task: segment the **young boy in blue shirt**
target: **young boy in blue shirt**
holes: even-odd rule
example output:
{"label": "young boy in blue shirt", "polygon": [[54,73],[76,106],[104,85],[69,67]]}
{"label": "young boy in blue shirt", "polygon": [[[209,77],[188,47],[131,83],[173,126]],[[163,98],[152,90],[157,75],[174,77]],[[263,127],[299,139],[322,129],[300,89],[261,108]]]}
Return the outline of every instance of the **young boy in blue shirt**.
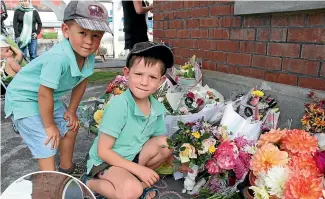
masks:
{"label": "young boy in blue shirt", "polygon": [[147,198],[151,198],[155,195],[154,190],[149,188],[159,180],[159,176],[154,170],[167,160],[172,158],[172,150],[168,149],[165,135],[167,131],[164,121],[164,115],[165,109],[163,105],[151,96],[153,95],[164,81],[166,69],[173,66],[174,59],[171,51],[166,45],[149,42],[143,42],[137,43],[128,55],[126,65],[123,69],[123,73],[128,79],[129,89],[120,95],[113,98],[107,106],[104,113],[99,129],[100,132],[94,141],[89,153],[89,159],[87,163],[87,175],[82,176],[82,180],[91,190],[108,198],[144,198],[148,192]]}
{"label": "young boy in blue shirt", "polygon": [[[52,171],[56,170],[55,163],[55,155],[58,148],[60,151],[60,162],[59,171],[71,174],[76,170],[76,166],[72,161],[74,146],[79,126],[79,122],[76,111],[87,85],[87,77],[93,73],[95,59],[93,54],[98,48],[102,37],[105,31],[110,31],[107,20],[108,16],[107,11],[103,5],[95,1],[71,1],[67,6],[64,13],[64,22],[61,27],[65,39],[54,46],[47,52],[35,59],[27,65],[19,72],[8,86],[5,99],[5,111],[6,117],[11,117],[24,141],[30,150],[34,158],[38,160],[40,170]],[[59,98],[72,90],[69,107],[65,108]]]}

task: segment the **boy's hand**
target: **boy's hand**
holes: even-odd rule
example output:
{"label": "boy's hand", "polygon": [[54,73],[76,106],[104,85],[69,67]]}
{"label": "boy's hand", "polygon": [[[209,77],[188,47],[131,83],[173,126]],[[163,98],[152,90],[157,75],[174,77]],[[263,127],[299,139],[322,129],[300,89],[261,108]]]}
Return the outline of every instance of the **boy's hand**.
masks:
{"label": "boy's hand", "polygon": [[159,182],[159,175],[153,170],[144,166],[139,165],[141,166],[139,168],[137,171],[136,176],[149,187],[150,187],[156,183],[158,180]]}
{"label": "boy's hand", "polygon": [[80,123],[77,116],[76,112],[71,111],[67,110],[64,114],[64,119],[69,122],[68,126],[70,130],[76,131],[76,129],[77,131],[80,125]]}
{"label": "boy's hand", "polygon": [[56,149],[60,146],[59,145],[61,136],[59,131],[57,127],[54,125],[50,126],[52,127],[45,128],[46,134],[47,132],[48,137],[45,142],[45,146],[46,145],[51,141],[51,149],[57,148]]}

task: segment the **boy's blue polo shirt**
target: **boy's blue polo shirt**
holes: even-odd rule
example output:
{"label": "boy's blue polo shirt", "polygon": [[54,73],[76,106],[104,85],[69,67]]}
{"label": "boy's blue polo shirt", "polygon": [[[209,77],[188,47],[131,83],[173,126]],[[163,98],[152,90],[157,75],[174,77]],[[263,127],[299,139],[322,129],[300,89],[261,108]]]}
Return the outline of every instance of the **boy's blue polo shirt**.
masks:
{"label": "boy's blue polo shirt", "polygon": [[[132,95],[128,88],[125,92],[120,95],[113,98],[106,107],[99,129],[99,133],[104,133],[113,137],[116,138],[115,142],[112,148],[112,150],[124,158],[128,160],[132,161],[141,150],[146,141],[147,141],[153,136],[165,135],[167,131],[164,120],[165,107],[157,100],[151,96],[149,97],[151,104],[151,111],[150,116],[144,116],[141,110],[136,104]],[[98,157],[98,144],[99,134],[95,139],[89,153],[90,157],[87,163],[87,172],[89,173],[92,167],[100,165],[104,161]]]}
{"label": "boy's blue polo shirt", "polygon": [[40,85],[43,85],[54,90],[53,92],[54,104],[54,110],[56,110],[64,104],[58,100],[64,95],[69,91],[70,91],[78,84],[93,73],[94,64],[95,60],[93,55],[88,56],[85,61],[85,62],[81,72],[78,66],[74,52],[68,40],[64,38],[64,40],[55,45],[48,51],[32,61],[21,69],[15,76],[9,85],[6,91],[5,102],[5,113],[8,118],[12,113],[14,116],[14,120],[39,114],[38,93]]}

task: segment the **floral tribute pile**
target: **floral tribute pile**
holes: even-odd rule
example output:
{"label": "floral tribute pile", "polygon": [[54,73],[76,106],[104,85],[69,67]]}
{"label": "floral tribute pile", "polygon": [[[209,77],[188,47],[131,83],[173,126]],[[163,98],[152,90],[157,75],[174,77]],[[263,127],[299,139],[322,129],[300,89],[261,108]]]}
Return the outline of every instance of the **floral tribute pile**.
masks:
{"label": "floral tribute pile", "polygon": [[257,149],[250,162],[250,170],[251,168],[250,178],[252,186],[250,188],[254,193],[254,198],[259,199],[277,198],[294,199],[318,199],[322,197],[324,173],[324,152],[319,151],[317,139],[306,131],[297,129],[289,130],[272,129],[271,131],[262,135],[261,136],[257,144]]}

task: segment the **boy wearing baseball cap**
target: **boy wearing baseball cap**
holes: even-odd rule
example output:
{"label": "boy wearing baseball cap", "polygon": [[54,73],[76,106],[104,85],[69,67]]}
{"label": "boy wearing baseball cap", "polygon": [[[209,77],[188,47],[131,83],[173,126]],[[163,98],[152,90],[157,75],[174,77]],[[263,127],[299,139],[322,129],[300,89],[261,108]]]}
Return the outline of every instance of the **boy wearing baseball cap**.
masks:
{"label": "boy wearing baseball cap", "polygon": [[[48,51],[35,59],[24,67],[15,77],[8,87],[5,99],[5,111],[6,117],[11,117],[24,141],[32,153],[33,157],[37,159],[40,170],[52,171],[56,170],[55,163],[55,155],[58,148],[60,151],[60,162],[59,171],[74,175],[78,168],[72,161],[74,146],[79,126],[79,121],[76,114],[76,110],[85,91],[87,83],[87,77],[92,75],[95,61],[93,54],[97,49],[105,31],[110,31],[107,20],[108,16],[107,11],[102,4],[95,1],[71,1],[67,6],[64,13],[64,22],[61,27],[65,39],[54,46]],[[59,99],[69,91],[72,91],[69,107],[68,105],[67,109]]]}
{"label": "boy wearing baseball cap", "polygon": [[99,133],[92,146],[89,153],[89,159],[87,163],[87,174],[83,175],[81,180],[93,191],[108,198],[153,198],[156,191],[152,186],[159,180],[159,176],[154,170],[171,157],[172,151],[167,147],[166,136],[167,131],[164,120],[165,107],[152,96],[164,81],[165,77],[166,69],[172,67],[174,61],[173,54],[169,48],[162,44],[150,42],[135,43],[135,45],[128,55],[126,65],[123,69],[123,73],[128,79],[128,89],[120,95],[113,98],[107,106],[104,113],[99,129]]}

